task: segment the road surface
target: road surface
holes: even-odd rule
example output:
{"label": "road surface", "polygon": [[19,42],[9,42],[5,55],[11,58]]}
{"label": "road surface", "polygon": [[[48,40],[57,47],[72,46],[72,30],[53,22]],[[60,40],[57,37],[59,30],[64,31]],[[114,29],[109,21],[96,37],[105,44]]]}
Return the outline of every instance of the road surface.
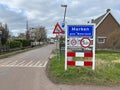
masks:
{"label": "road surface", "polygon": [[23,53],[7,58],[3,59],[0,59],[0,90],[120,90],[120,87],[106,87],[100,86],[82,85],[58,85],[51,82],[46,75],[46,71],[45,73],[47,63],[49,59],[48,59],[50,55],[52,50],[55,49],[55,45],[53,44],[37,49],[33,50]]}

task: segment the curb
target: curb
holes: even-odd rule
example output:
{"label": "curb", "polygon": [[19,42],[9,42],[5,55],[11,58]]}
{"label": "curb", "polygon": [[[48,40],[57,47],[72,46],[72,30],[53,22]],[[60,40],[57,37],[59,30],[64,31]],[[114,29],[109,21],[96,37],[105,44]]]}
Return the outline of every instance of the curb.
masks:
{"label": "curb", "polygon": [[56,55],[52,54],[49,56],[49,60],[53,58],[53,57]]}

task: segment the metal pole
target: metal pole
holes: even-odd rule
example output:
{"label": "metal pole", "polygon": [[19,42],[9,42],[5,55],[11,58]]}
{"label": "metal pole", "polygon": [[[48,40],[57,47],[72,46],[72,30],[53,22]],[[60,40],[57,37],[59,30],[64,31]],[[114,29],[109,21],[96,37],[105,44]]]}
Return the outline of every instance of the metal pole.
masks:
{"label": "metal pole", "polygon": [[65,7],[64,16],[63,22],[65,23],[65,19],[66,15],[67,5],[61,5],[61,7]]}
{"label": "metal pole", "polygon": [[56,40],[57,38],[56,44],[56,53],[57,51],[56,55],[57,54],[56,59],[57,61],[58,55],[58,51],[57,50],[58,50],[57,46],[58,48],[58,44],[57,33],[56,35]]}
{"label": "metal pole", "polygon": [[96,37],[95,39],[96,35],[95,25],[93,25],[94,29],[93,28],[94,32],[93,30],[94,33],[92,34],[94,34],[93,39],[93,60],[92,63],[93,61],[92,70],[95,70],[95,45]]}
{"label": "metal pole", "polygon": [[[65,72],[67,69],[67,29],[65,32]],[[66,14],[67,6],[67,5],[61,5],[61,7],[65,7],[64,15],[63,24],[64,22],[64,31],[66,27],[65,26],[66,26],[65,21]]]}
{"label": "metal pole", "polygon": [[64,18],[63,22],[65,23],[66,12],[67,8],[68,7],[65,7]]}
{"label": "metal pole", "polygon": [[65,36],[65,72],[67,69],[67,31],[66,29]]}
{"label": "metal pole", "polygon": [[60,37],[58,33],[58,38],[59,46],[58,57],[60,62],[60,54],[61,56],[60,52],[60,48],[61,50],[60,45]]}

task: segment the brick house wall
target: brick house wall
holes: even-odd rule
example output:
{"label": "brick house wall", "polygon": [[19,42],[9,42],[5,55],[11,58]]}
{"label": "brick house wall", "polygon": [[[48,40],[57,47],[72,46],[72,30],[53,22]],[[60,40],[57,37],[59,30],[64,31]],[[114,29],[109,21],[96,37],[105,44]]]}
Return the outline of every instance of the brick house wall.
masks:
{"label": "brick house wall", "polygon": [[[93,21],[93,23],[97,23],[96,32],[96,48],[99,49],[107,49],[108,47],[107,40],[110,34],[117,30],[120,30],[120,25],[119,24],[110,12],[110,8],[109,10],[107,10],[105,14]],[[100,20],[99,21],[99,22],[96,21]]]}

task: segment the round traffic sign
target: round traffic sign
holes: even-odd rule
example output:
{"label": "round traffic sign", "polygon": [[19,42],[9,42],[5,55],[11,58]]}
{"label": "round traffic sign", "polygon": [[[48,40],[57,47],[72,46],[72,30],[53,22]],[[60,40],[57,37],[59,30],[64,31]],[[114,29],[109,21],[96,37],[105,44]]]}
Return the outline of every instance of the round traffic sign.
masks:
{"label": "round traffic sign", "polygon": [[91,41],[89,38],[85,37],[80,40],[80,45],[84,48],[86,48],[90,47]]}
{"label": "round traffic sign", "polygon": [[76,39],[72,39],[70,42],[72,46],[75,46],[77,43]]}

